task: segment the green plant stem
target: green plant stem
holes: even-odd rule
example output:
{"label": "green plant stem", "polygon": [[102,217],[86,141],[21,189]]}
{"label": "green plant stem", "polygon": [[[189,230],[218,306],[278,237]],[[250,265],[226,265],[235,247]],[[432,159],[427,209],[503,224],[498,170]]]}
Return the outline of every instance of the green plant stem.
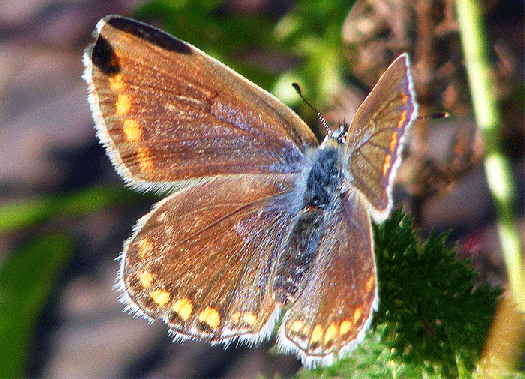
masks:
{"label": "green plant stem", "polygon": [[493,72],[488,62],[488,56],[482,14],[479,1],[475,0],[456,0],[456,7],[469,81],[471,90],[471,94],[476,120],[484,136],[486,151],[485,171],[489,187],[495,204],[498,217],[498,229],[501,247],[505,261],[510,288],[515,302],[521,311],[525,311],[525,283],[519,234],[515,215],[513,209],[516,197],[516,193],[511,164],[501,151],[501,142],[498,128],[502,123],[501,113],[493,91]]}

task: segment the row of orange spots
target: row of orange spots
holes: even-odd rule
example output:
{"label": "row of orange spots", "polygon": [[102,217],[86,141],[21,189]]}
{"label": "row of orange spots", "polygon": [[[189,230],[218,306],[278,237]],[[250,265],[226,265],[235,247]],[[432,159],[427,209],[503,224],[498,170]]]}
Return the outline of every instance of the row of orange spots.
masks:
{"label": "row of orange spots", "polygon": [[[391,166],[391,160],[392,152],[395,152],[397,150],[398,140],[398,133],[394,131],[391,136],[390,144],[389,145],[389,149],[390,153],[385,156],[383,166],[383,175],[386,175]],[[407,111],[402,111],[401,116],[397,124],[398,129],[404,125],[406,121]],[[401,92],[400,93],[402,105],[406,105],[408,101],[408,97],[405,93]]]}
{"label": "row of orange spots", "polygon": [[[391,153],[387,154],[385,157],[383,165],[383,175],[386,175],[391,166],[391,161],[392,152],[396,152],[398,143],[398,132],[394,131],[391,136],[391,138],[389,146],[389,150]],[[406,119],[406,111],[403,111],[400,119],[397,126],[399,129],[405,121]]]}
{"label": "row of orange spots", "polygon": [[[188,320],[192,314],[193,310],[193,305],[191,300],[187,297],[182,297],[172,304],[171,308],[184,322]],[[210,328],[215,329],[220,325],[220,317],[219,312],[214,308],[209,306],[200,312],[198,317],[199,321],[209,325]],[[169,303],[171,299],[171,295],[168,291],[161,289],[157,289],[148,292],[148,294],[155,303],[160,307],[162,307]],[[138,274],[139,281],[143,288],[147,289],[153,282],[155,275],[145,269]],[[243,321],[251,325],[255,323],[257,319],[257,316],[251,312],[247,312],[242,315]]]}
{"label": "row of orange spots", "polygon": [[[183,321],[187,321],[190,317],[192,313],[193,309],[192,303],[190,299],[186,297],[183,297],[174,302],[171,308],[174,312],[178,314]],[[158,289],[149,292],[149,296],[161,307],[165,305],[170,301],[171,297],[169,293],[164,290]],[[146,271],[145,271],[138,275],[142,285],[147,288],[151,285],[152,279],[152,274]]]}
{"label": "row of orange spots", "polygon": [[[178,314],[183,321],[187,321],[192,314],[193,308],[191,300],[187,297],[183,297],[174,302],[171,308],[174,312]],[[170,294],[166,291],[161,289],[151,291],[148,293],[155,303],[162,307],[168,303],[171,298]],[[146,270],[144,270],[138,273],[138,277],[139,281],[143,288],[147,289],[152,285],[154,278],[154,274]]]}
{"label": "row of orange spots", "polygon": [[[389,146],[389,153],[385,156],[383,166],[383,175],[386,175],[391,166],[391,162],[392,154],[394,151],[395,153],[397,149],[398,137],[397,139],[398,133],[394,131],[391,136],[391,138]],[[406,111],[402,112],[402,119],[404,120],[405,119],[405,115]]]}
{"label": "row of orange spots", "polygon": [[[118,94],[115,106],[115,112],[117,116],[123,117],[130,112],[132,105],[132,97],[124,92],[126,85],[120,74],[109,78],[109,82],[110,88]],[[131,143],[138,143],[142,138],[143,128],[137,120],[133,119],[124,119],[122,122],[122,131],[127,141]],[[153,162],[151,158],[151,152],[149,148],[142,146],[137,146],[137,152],[136,157],[142,171],[151,171],[153,168]]]}
{"label": "row of orange spots", "polygon": [[[185,322],[191,317],[193,310],[193,306],[191,301],[188,297],[183,297],[174,302],[171,308]],[[219,312],[214,308],[209,306],[200,312],[198,317],[199,321],[209,325],[210,328],[215,329],[220,325],[220,317]],[[171,297],[168,291],[160,289],[156,289],[149,292],[148,294],[155,303],[161,307],[165,306],[171,299]],[[152,274],[146,271],[139,274],[139,279],[144,287],[151,285]],[[248,320],[253,320],[252,318],[248,318]]]}
{"label": "row of orange spots", "polygon": [[[334,340],[339,336],[343,336],[352,330],[353,326],[359,321],[362,315],[362,307],[357,307],[354,312],[351,320],[348,319],[343,321],[339,327],[335,321],[331,322],[325,332],[321,324],[316,324],[310,335],[309,346],[322,342],[325,345]],[[306,336],[309,331],[309,325],[306,325],[302,320],[296,320],[291,324],[290,329],[292,332]]]}

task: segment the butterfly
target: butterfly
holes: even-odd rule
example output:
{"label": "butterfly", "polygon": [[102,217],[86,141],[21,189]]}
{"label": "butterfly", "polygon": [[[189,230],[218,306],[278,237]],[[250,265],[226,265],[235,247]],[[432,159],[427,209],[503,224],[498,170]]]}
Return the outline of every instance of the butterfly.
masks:
{"label": "butterfly", "polygon": [[120,256],[119,287],[128,310],[149,320],[163,319],[175,340],[195,339],[226,344],[236,340],[254,344],[270,337],[277,320],[281,319],[276,344],[284,351],[295,352],[306,366],[327,365],[356,346],[364,337],[378,304],[378,284],[371,221],[379,222],[388,217],[392,207],[392,188],[406,134],[418,113],[408,55],[402,53],[389,67],[357,111],[351,123],[330,131],[320,144],[306,123],[278,99],[196,48],[149,25],[122,16],[107,16],[97,23],[94,43],[84,52],[85,78],[89,88],[89,100],[98,136],[117,171],[130,186],[140,190],[173,191],[138,221]]}

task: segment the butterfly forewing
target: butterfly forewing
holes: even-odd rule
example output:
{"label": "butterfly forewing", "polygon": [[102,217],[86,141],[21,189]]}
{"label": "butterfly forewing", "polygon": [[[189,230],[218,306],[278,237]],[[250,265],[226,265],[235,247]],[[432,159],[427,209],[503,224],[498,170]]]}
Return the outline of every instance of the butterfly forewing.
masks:
{"label": "butterfly forewing", "polygon": [[122,257],[120,279],[126,295],[124,299],[134,309],[151,318],[163,318],[177,338],[191,337],[224,342],[232,337],[260,338],[259,333],[271,331],[270,318],[276,309],[267,284],[272,278],[275,258],[280,242],[275,236],[284,234],[292,216],[289,207],[283,207],[278,196],[286,196],[292,185],[293,175],[282,175],[271,178],[267,175],[241,175],[234,178],[216,178],[175,193],[157,204],[154,209],[139,222],[135,232],[127,242]]}
{"label": "butterfly forewing", "polygon": [[372,207],[372,214],[377,222],[387,217],[392,206],[391,195],[392,186],[396,171],[401,159],[401,152],[407,130],[417,115],[417,106],[409,66],[409,57],[405,54],[401,54],[389,67],[359,108],[348,131],[345,149],[352,184],[362,192]]}
{"label": "butterfly forewing", "polygon": [[90,100],[99,135],[119,172],[131,184],[140,187],[157,187],[177,180],[222,174],[295,172],[306,148],[317,144],[316,138],[304,122],[292,111],[274,97],[194,47],[150,26],[122,17],[112,16],[101,20],[97,26],[96,42],[85,54],[85,76],[90,88]]}

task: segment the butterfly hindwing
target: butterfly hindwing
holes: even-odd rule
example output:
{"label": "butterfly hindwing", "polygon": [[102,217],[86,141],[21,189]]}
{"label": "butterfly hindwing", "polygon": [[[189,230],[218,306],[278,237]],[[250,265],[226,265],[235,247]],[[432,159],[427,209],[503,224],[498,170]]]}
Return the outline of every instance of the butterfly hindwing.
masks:
{"label": "butterfly hindwing", "polygon": [[335,357],[354,348],[358,342],[364,338],[364,334],[369,327],[373,310],[377,308],[378,303],[376,270],[373,249],[372,233],[369,214],[361,195],[353,189],[344,193],[326,217],[326,222],[321,226],[322,234],[315,260],[311,265],[311,269],[305,276],[297,298],[285,315],[279,331],[279,344],[285,350],[290,350],[298,353],[304,363],[309,366],[319,363],[331,364]]}
{"label": "butterfly hindwing", "polygon": [[171,195],[155,205],[154,209],[139,221],[132,236],[126,243],[121,259],[120,279],[125,301],[134,310],[152,319],[163,318],[177,338],[191,337],[217,342],[226,342],[232,338],[257,339],[265,336],[260,333],[272,331],[269,324],[272,315],[276,310],[268,284],[272,277],[274,264],[280,241],[274,236],[284,234],[290,222],[290,208],[278,201],[280,196],[286,197],[292,185],[293,175],[282,175],[273,177],[266,175],[242,175],[232,178],[218,178],[195,185]]}

